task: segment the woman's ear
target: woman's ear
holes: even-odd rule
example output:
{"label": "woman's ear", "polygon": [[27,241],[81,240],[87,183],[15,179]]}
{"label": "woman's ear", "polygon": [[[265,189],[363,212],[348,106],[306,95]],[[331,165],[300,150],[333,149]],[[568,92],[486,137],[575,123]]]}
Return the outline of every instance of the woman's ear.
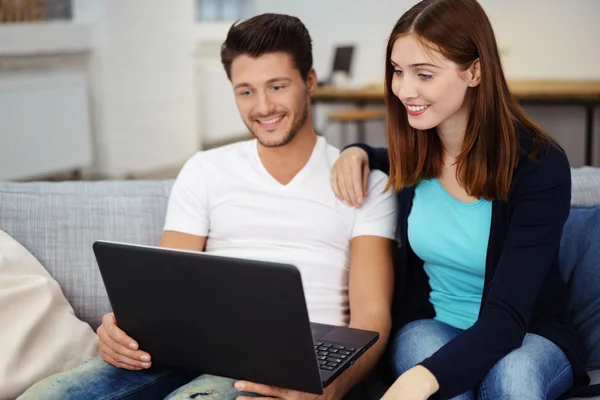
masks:
{"label": "woman's ear", "polygon": [[472,63],[467,72],[468,83],[470,87],[475,87],[479,85],[481,81],[481,68],[480,59],[478,58]]}

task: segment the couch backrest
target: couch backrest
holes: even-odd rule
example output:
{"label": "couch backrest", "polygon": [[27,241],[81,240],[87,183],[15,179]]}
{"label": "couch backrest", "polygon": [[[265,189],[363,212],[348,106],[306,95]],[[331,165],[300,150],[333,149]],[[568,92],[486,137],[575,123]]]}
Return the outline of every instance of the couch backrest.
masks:
{"label": "couch backrest", "polygon": [[587,206],[600,205],[600,168],[594,167],[582,167],[580,168],[572,169],[572,205],[581,206]]}
{"label": "couch backrest", "polygon": [[575,325],[582,336],[588,358],[588,367],[600,368],[600,206],[572,206],[569,217],[564,227],[559,256],[561,271],[565,279],[569,283],[571,295],[570,302],[570,308]]}
{"label": "couch backrest", "polygon": [[560,263],[563,274],[570,287],[571,297],[569,306],[575,325],[582,336],[588,358],[588,368],[600,368],[600,168],[583,167],[572,170],[572,208],[568,219],[564,227],[560,253]]}
{"label": "couch backrest", "polygon": [[[167,203],[172,181],[104,181],[100,182],[18,183],[0,182],[0,229],[5,231],[31,251],[59,283],[78,316],[89,323],[94,329],[100,324],[101,318],[110,308],[92,250],[92,243],[99,239],[152,245],[157,244],[162,232]],[[582,223],[590,218],[576,211],[583,206],[600,205],[600,168],[585,167],[573,170],[572,213],[567,222],[561,252],[565,275],[571,284],[573,296],[571,304],[578,328],[584,333],[587,349],[595,355],[593,361],[600,363],[600,285],[596,285],[598,293],[582,289],[588,279],[600,283],[600,254],[596,260],[594,254],[586,255],[588,262],[582,263],[583,258],[565,257],[571,254],[580,254],[583,243],[589,243],[586,249],[600,248],[600,237],[590,236],[589,224]]]}
{"label": "couch backrest", "polygon": [[72,305],[78,317],[88,322],[94,329],[100,324],[102,315],[111,310],[92,250],[92,243],[98,239],[153,245],[158,243],[163,228],[168,196],[173,181],[101,181],[97,182],[80,182],[0,183],[0,229],[11,235],[31,252],[60,284],[66,297]]}

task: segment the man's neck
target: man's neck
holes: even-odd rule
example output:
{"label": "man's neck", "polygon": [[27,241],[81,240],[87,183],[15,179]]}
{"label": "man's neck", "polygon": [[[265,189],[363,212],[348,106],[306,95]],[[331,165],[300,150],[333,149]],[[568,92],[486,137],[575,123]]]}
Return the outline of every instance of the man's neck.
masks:
{"label": "man's neck", "polygon": [[258,143],[258,154],[266,170],[279,182],[284,185],[288,184],[306,164],[310,158],[316,144],[317,137],[311,126],[307,126],[297,133],[293,140],[289,143],[283,146],[277,147],[264,147]]}

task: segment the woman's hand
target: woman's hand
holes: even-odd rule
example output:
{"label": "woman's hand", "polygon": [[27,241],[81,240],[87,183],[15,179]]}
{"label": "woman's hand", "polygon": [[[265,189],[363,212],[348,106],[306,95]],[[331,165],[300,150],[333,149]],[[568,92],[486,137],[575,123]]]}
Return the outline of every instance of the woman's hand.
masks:
{"label": "woman's hand", "polygon": [[436,378],[429,370],[422,366],[417,365],[400,376],[384,395],[381,400],[426,400],[432,395],[438,391],[439,385]]}
{"label": "woman's hand", "polygon": [[356,208],[361,206],[363,199],[366,195],[369,173],[370,173],[368,155],[364,150],[358,147],[350,147],[342,152],[332,168],[332,188],[337,198]]}

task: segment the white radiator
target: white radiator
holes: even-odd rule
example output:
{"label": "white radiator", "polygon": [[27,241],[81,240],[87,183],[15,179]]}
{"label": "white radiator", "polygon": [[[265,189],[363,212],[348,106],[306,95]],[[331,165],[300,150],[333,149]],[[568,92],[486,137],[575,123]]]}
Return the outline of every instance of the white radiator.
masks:
{"label": "white radiator", "polygon": [[90,165],[92,161],[92,152],[88,93],[84,77],[76,75],[46,76],[19,76],[15,75],[0,78],[0,180],[29,179],[82,168]]}

